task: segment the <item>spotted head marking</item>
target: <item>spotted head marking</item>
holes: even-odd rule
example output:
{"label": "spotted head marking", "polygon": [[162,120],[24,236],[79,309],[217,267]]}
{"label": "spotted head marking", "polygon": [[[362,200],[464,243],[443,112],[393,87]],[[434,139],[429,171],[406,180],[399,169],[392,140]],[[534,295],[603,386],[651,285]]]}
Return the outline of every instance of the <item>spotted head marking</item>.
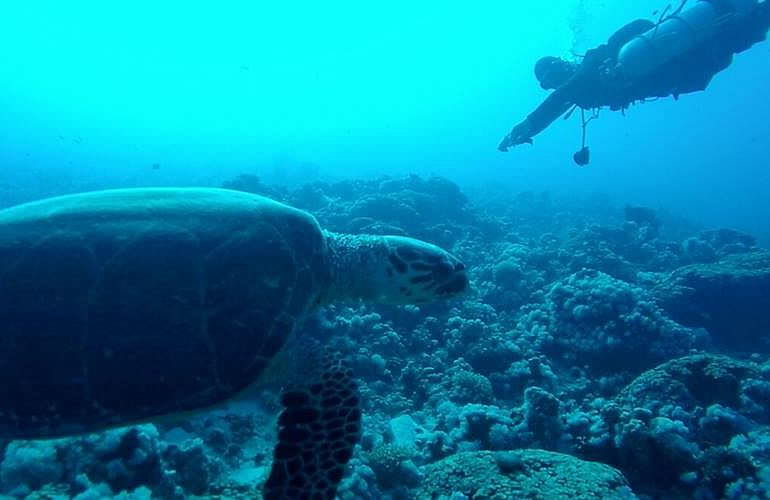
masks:
{"label": "spotted head marking", "polygon": [[468,279],[464,264],[457,258],[439,247],[411,238],[396,236],[386,236],[387,259],[386,276],[390,288],[397,287],[397,292],[392,295],[397,299],[390,302],[419,303],[448,298],[465,292],[468,287]]}
{"label": "spotted head marking", "polygon": [[466,291],[469,285],[464,263],[439,247],[415,239],[397,236],[363,235],[349,235],[326,232],[330,278],[329,285],[319,298],[318,305],[349,300],[361,300],[380,303],[401,304],[421,303],[450,298]]}

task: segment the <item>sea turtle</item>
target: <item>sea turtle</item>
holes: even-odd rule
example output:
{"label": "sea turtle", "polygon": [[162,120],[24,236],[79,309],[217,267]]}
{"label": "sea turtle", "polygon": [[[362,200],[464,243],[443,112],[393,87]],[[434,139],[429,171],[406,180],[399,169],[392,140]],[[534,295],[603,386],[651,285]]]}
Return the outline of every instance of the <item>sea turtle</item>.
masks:
{"label": "sea turtle", "polygon": [[[394,303],[416,303],[455,296],[469,286],[463,263],[445,251],[422,241],[397,236],[342,235],[324,231],[312,215],[254,194],[214,188],[144,188],[100,191],[52,198],[0,210],[0,438],[49,438],[88,432],[204,409],[233,397],[257,381],[304,317],[316,306],[349,299]],[[292,415],[306,419],[307,402],[319,394],[293,392],[284,398],[288,415],[280,425],[292,427]],[[344,378],[344,370],[334,363],[326,381]],[[345,383],[331,388],[346,394]]]}

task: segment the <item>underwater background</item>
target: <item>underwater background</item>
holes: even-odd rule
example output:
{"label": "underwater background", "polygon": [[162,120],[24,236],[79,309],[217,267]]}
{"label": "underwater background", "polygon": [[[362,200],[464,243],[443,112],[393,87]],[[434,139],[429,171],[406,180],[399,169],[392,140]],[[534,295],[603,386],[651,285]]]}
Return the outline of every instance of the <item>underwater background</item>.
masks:
{"label": "underwater background", "polygon": [[[587,130],[593,162],[582,169],[571,162],[581,143],[578,116],[558,121],[529,144],[502,154],[495,149],[501,137],[546,97],[533,76],[532,66],[542,55],[570,56],[604,42],[618,27],[637,17],[655,20],[665,1],[395,2],[385,4],[294,2],[262,4],[236,1],[204,5],[184,3],[27,2],[3,6],[0,31],[0,207],[62,194],[109,188],[152,186],[220,186],[261,194],[312,213],[327,230],[351,233],[403,234],[432,242],[460,256],[468,268],[472,291],[459,300],[418,306],[334,305],[309,317],[302,332],[348,354],[362,394],[364,432],[338,493],[339,498],[770,498],[770,243],[770,58],[770,42],[761,42],[742,54],[702,92],[632,106],[623,114],[603,111]],[[152,423],[63,440],[2,442],[0,493],[15,498],[254,498],[269,469],[279,405],[274,391],[257,391],[229,406],[176,422]]]}

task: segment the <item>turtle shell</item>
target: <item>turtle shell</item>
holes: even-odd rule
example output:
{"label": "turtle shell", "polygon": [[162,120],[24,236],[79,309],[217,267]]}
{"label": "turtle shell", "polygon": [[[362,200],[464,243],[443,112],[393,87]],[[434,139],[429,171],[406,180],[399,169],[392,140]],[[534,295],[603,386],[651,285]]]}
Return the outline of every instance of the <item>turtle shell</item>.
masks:
{"label": "turtle shell", "polygon": [[52,437],[91,431],[204,408],[226,400],[256,380],[330,282],[326,241],[313,216],[260,196],[222,189],[125,189],[53,198],[0,211],[0,436],[8,438]]}

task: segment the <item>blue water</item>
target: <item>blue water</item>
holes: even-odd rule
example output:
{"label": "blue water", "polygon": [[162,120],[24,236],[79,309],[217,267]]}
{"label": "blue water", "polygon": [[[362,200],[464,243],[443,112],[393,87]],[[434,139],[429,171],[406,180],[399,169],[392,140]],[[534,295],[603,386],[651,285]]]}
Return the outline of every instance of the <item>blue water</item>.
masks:
{"label": "blue water", "polygon": [[[412,172],[442,174],[466,184],[506,183],[516,190],[532,186],[574,192],[604,191],[658,207],[672,207],[709,225],[732,225],[767,236],[768,229],[757,215],[767,211],[768,102],[765,96],[770,48],[764,43],[737,57],[732,67],[714,80],[708,92],[631,108],[626,118],[606,113],[591,127],[589,140],[594,156],[593,169],[573,169],[569,159],[580,142],[577,118],[555,125],[538,139],[534,148],[524,147],[502,156],[494,148],[501,137],[546,96],[532,77],[532,65],[542,55],[569,55],[604,41],[620,24],[664,8],[661,2],[644,0],[622,8],[605,2],[567,0],[544,3],[487,2],[474,6],[427,2],[416,7],[405,1],[370,9],[350,1],[321,6],[308,2],[254,6],[244,1],[200,8],[173,2],[161,7],[142,2],[125,11],[94,2],[7,7],[0,26],[2,99],[2,158],[5,183],[24,185],[52,181],[117,185],[206,184],[245,170],[268,171],[275,162],[314,163],[326,175],[338,177]],[[159,171],[147,171],[154,162],[163,166]]]}
{"label": "blue water", "polygon": [[[448,248],[468,263],[474,298],[418,313],[371,306],[328,310],[326,327],[357,335],[368,356],[381,351],[385,368],[359,360],[371,422],[341,495],[406,495],[370,466],[393,418],[406,413],[428,434],[402,474],[425,479],[432,464],[463,451],[542,448],[610,464],[627,476],[634,492],[658,498],[686,498],[694,494],[761,499],[770,473],[768,428],[752,407],[702,401],[698,409],[668,410],[637,418],[660,440],[682,439],[664,489],[649,488],[651,473],[607,442],[634,438],[595,431],[609,420],[597,409],[644,371],[692,351],[730,355],[756,363],[758,374],[741,380],[768,401],[767,352],[770,269],[763,257],[736,264],[730,257],[759,254],[770,244],[770,43],[765,41],[736,56],[732,65],[715,77],[706,91],[634,105],[623,114],[603,110],[587,129],[592,163],[581,169],[571,159],[580,146],[579,112],[554,124],[528,144],[502,154],[495,148],[502,137],[548,96],[533,77],[533,64],[544,55],[568,57],[598,45],[626,22],[641,17],[656,20],[667,4],[661,0],[513,2],[293,2],[264,4],[238,1],[199,5],[186,2],[25,2],[3,5],[0,14],[0,208],[55,195],[110,188],[160,186],[228,186],[269,195],[314,213],[325,228],[353,232],[352,220],[359,216]],[[0,491],[20,497],[53,483],[65,497],[91,491],[96,499],[145,486],[158,498],[222,493],[209,487],[238,470],[245,490],[262,480],[259,469],[269,462],[274,410],[270,405],[242,430],[223,416],[216,417],[230,445],[247,450],[225,460],[201,423],[144,429],[141,451],[158,456],[166,470],[203,467],[208,479],[152,480],[133,470],[123,483],[106,481],[111,461],[93,451],[107,434],[77,445],[11,445],[0,465]],[[688,265],[725,266],[760,277],[726,302],[751,305],[735,319],[740,345],[719,345],[725,334],[725,321],[679,316],[664,304],[647,307],[663,276]],[[687,328],[685,345],[635,369],[577,373],[590,363],[566,347],[568,362],[522,333],[524,326],[590,337],[583,321],[606,333],[608,345],[647,321],[673,334]],[[589,428],[580,438],[608,441],[587,451],[566,439],[528,439],[518,426],[529,419],[523,390],[536,386],[563,395],[562,425],[575,440],[581,417]],[[428,384],[454,384],[457,377],[490,397],[446,397],[445,415],[436,394],[420,396],[405,389],[402,368],[409,362],[434,372],[464,357],[466,361]],[[467,358],[476,341],[490,336],[500,340],[496,354],[506,362],[503,369],[481,369]],[[603,303],[618,315],[634,311],[623,332],[614,332],[605,317],[581,320],[574,308],[586,303]],[[470,199],[466,206],[437,187],[412,180],[399,187],[380,185],[380,178],[414,175],[447,179]],[[703,472],[724,463],[702,458],[707,450],[740,454],[723,462],[735,464],[750,456],[754,469],[716,480]],[[626,204],[651,208],[663,226],[649,240],[643,224],[623,216]],[[496,438],[460,431],[475,410],[490,427],[503,426]],[[555,382],[547,375],[524,374],[537,357],[557,373]],[[695,425],[700,419],[732,429],[716,438]],[[393,381],[403,385],[403,400],[383,402]],[[196,462],[196,436],[203,436],[210,461]],[[438,432],[444,432],[452,453],[433,453]],[[447,351],[422,367],[419,354],[439,348]],[[322,204],[302,187],[316,182],[326,204]],[[395,345],[370,334],[373,330],[402,337]],[[511,341],[526,352],[513,355],[499,345]],[[598,385],[584,391],[564,388],[578,381]],[[723,241],[704,230],[734,229]],[[231,410],[241,419],[253,418],[253,408]],[[183,451],[159,452],[177,438]],[[234,181],[242,174],[258,176],[261,181]],[[421,483],[416,478],[406,489],[415,495]],[[416,330],[425,338],[412,344],[407,339]],[[566,302],[575,318],[559,316]],[[557,251],[546,243],[550,237],[558,238]],[[370,201],[378,196],[391,200],[383,205]],[[591,233],[592,223],[608,230]],[[361,179],[354,189],[345,181]]]}

